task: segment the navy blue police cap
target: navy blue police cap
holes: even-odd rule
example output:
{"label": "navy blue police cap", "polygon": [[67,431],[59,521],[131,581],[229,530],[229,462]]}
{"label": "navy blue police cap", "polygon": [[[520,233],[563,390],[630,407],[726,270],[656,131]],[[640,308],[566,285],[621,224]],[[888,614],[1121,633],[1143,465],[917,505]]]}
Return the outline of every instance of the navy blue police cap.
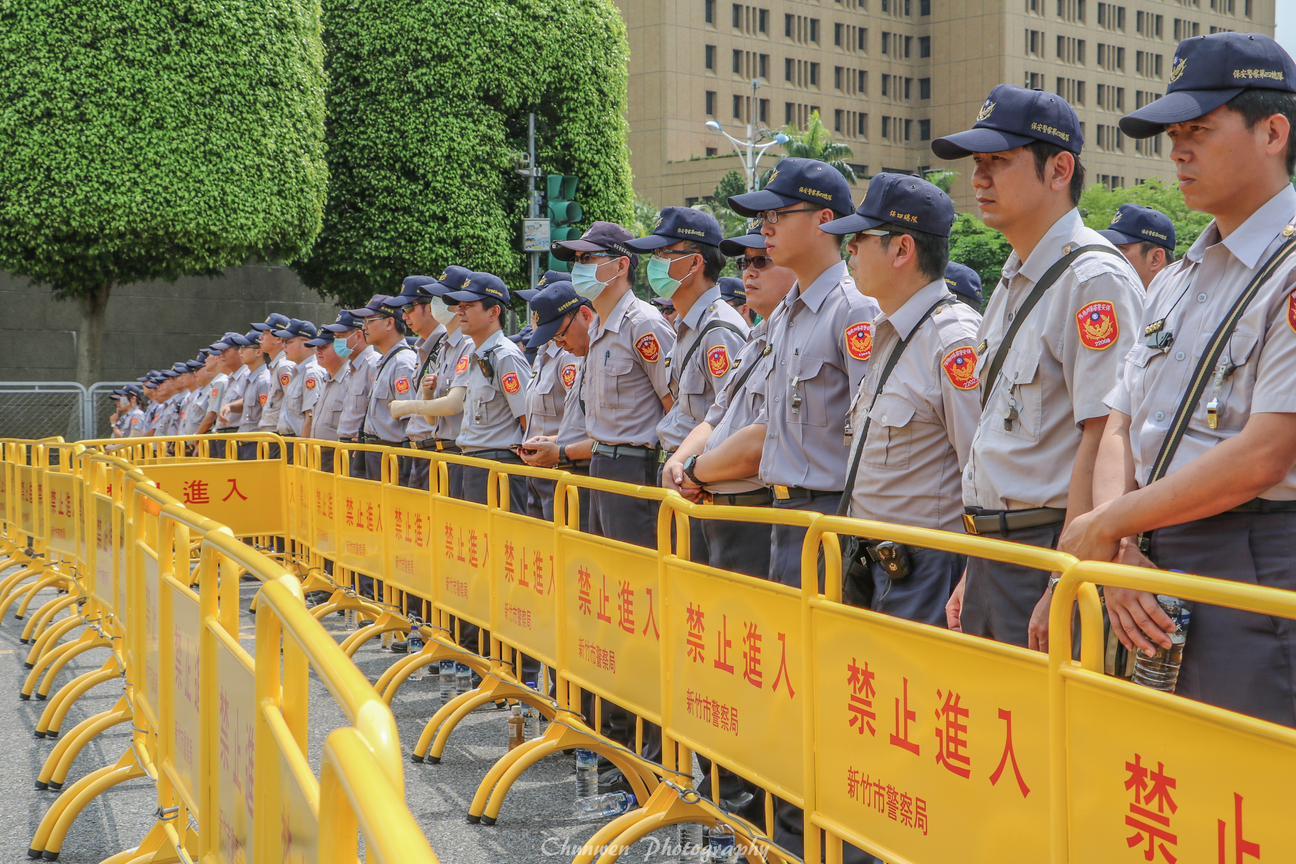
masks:
{"label": "navy blue police cap", "polygon": [[192,370],[188,369],[187,361],[179,361],[171,366],[171,371],[176,375],[184,374]]}
{"label": "navy blue police cap", "polygon": [[512,342],[525,348],[529,348],[528,341],[533,332],[533,325],[529,322],[524,328],[517,333],[506,337]]}
{"label": "navy blue police cap", "polygon": [[825,233],[843,235],[886,226],[898,226],[937,236],[948,237],[956,215],[953,203],[949,196],[933,184],[919,177],[888,173],[879,173],[872,178],[863,198],[855,213],[819,226]]}
{"label": "navy blue police cap", "polygon": [[717,284],[720,289],[721,297],[726,301],[731,303],[746,304],[746,298],[745,287],[742,279],[737,277],[727,276],[729,277],[722,277],[718,280]]}
{"label": "navy blue police cap", "polygon": [[411,276],[404,279],[402,292],[392,298],[392,305],[402,307],[417,303],[427,303],[435,296],[434,289],[438,284],[436,280],[431,277],[423,276]]}
{"label": "navy blue police cap", "polygon": [[766,246],[766,239],[761,232],[761,228],[757,226],[749,229],[744,235],[723,240],[719,247],[722,253],[729,257],[739,257],[746,254],[747,250],[754,249],[764,250]]}
{"label": "navy blue police cap", "polygon": [[1296,65],[1289,54],[1270,37],[1259,34],[1224,32],[1190,38],[1180,42],[1173,59],[1165,95],[1121,118],[1119,125],[1123,132],[1133,138],[1147,138],[1161,133],[1166,125],[1198,118],[1223,105],[1247,89],[1268,89],[1296,93]]}
{"label": "navy blue police cap", "polygon": [[851,213],[853,204],[850,187],[844,176],[835,168],[819,160],[790,157],[781,160],[766,182],[764,189],[729,197],[728,204],[736,213],[751,218],[763,211],[777,209],[800,203],[811,203],[843,215]]}
{"label": "navy blue police cap", "polygon": [[472,302],[490,298],[505,303],[510,302],[510,294],[506,285],[499,277],[489,273],[473,271],[456,285],[450,285],[451,291],[445,295],[446,302]]}
{"label": "navy blue police cap", "polygon": [[204,361],[194,359],[192,360],[185,361],[185,365],[188,371],[193,372],[204,368]]}
{"label": "navy blue police cap", "polygon": [[719,224],[713,216],[703,211],[687,207],[667,207],[661,210],[651,235],[628,241],[625,245],[638,252],[647,252],[683,241],[689,241],[718,247],[724,238]]}
{"label": "navy blue police cap", "polygon": [[560,271],[548,270],[538,280],[535,288],[518,290],[512,293],[529,304],[539,292],[550,285],[560,282],[571,282],[571,275]]}
{"label": "navy blue police cap", "polygon": [[570,261],[582,252],[611,252],[620,257],[629,257],[636,266],[638,259],[634,251],[628,245],[634,238],[632,233],[619,224],[609,222],[599,221],[594,223],[576,240],[557,241],[551,244],[551,254],[559,260]]}
{"label": "navy blue police cap", "polygon": [[310,347],[317,348],[323,347],[327,345],[331,345],[333,341],[333,334],[323,330],[322,329],[316,337],[306,341],[305,345]]}
{"label": "navy blue police cap", "polygon": [[561,327],[567,315],[589,302],[577,294],[571,282],[556,282],[539,291],[531,301],[533,331],[527,344],[527,348],[536,348],[550,342]]}
{"label": "navy blue police cap", "polygon": [[338,315],[337,319],[332,324],[326,325],[320,329],[336,334],[345,333],[356,329],[360,329],[363,325],[363,320],[357,317],[349,310],[341,310]]}
{"label": "navy blue police cap", "polygon": [[289,317],[279,313],[272,313],[262,322],[254,322],[250,325],[252,329],[261,332],[272,331],[281,329],[289,324],[291,319]]}
{"label": "navy blue police cap", "polygon": [[143,391],[137,384],[129,384],[122,388],[122,390],[124,395],[132,395],[139,399],[143,397]]}
{"label": "navy blue police cap", "polygon": [[311,322],[295,318],[290,321],[288,326],[280,330],[275,331],[274,335],[284,338],[306,337],[308,339],[314,339],[318,334],[317,327]]}
{"label": "navy blue police cap", "polygon": [[232,334],[229,338],[221,341],[228,341],[232,342],[234,346],[239,348],[252,346],[258,344],[259,334],[254,331],[249,334]]}
{"label": "navy blue police cap", "polygon": [[203,347],[198,351],[198,355],[196,361],[190,361],[193,362],[198,362],[201,364],[213,353],[209,347]]}
{"label": "navy blue police cap", "polygon": [[135,380],[142,383],[148,380],[157,376],[159,372],[156,370],[151,370],[143,376],[138,376]]}
{"label": "navy blue police cap", "polygon": [[979,274],[971,268],[963,264],[951,261],[947,265],[944,278],[946,285],[952,293],[973,301],[979,310],[983,302],[982,283]]}
{"label": "navy blue police cap", "polygon": [[1122,245],[1146,241],[1151,242],[1171,250],[1175,249],[1175,229],[1169,217],[1155,209],[1130,203],[1121,205],[1108,228],[1098,232],[1115,245]]}
{"label": "navy blue police cap", "polygon": [[[350,315],[356,319],[364,319],[378,315],[383,305],[389,303],[392,299],[389,295],[375,294],[365,306],[357,309],[348,310]],[[387,317],[396,317],[394,314]],[[361,326],[363,326],[363,320],[361,320]]]}
{"label": "navy blue police cap", "polygon": [[226,350],[233,347],[237,347],[238,343],[234,340],[241,338],[240,334],[228,330],[221,338],[209,346],[212,351],[219,352]]}
{"label": "navy blue police cap", "polygon": [[1073,108],[1060,96],[1040,90],[1035,90],[1004,84],[993,89],[983,105],[971,130],[935,139],[931,144],[932,151],[941,159],[952,160],[966,157],[976,153],[992,153],[1005,151],[1040,141],[1056,145],[1078,155],[1084,146],[1080,122]]}

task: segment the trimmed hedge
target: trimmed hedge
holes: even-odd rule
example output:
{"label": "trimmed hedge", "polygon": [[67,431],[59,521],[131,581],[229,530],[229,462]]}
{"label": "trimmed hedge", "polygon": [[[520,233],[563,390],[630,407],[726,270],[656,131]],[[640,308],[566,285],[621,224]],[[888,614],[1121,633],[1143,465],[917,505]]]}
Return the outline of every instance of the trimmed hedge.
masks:
{"label": "trimmed hedge", "polygon": [[323,0],[329,83],[328,159],[331,181],[323,228],[310,256],[293,265],[305,282],[323,295],[358,304],[374,293],[392,293],[404,276],[419,272],[435,275],[451,263],[500,274],[512,287],[523,287],[526,274],[520,239],[526,204],[525,179],[515,172],[514,155],[526,149],[527,111],[537,112],[537,158],[544,172],[577,175],[586,225],[599,218],[629,224],[633,211],[625,116],[628,54],[625,26],[612,0]]}

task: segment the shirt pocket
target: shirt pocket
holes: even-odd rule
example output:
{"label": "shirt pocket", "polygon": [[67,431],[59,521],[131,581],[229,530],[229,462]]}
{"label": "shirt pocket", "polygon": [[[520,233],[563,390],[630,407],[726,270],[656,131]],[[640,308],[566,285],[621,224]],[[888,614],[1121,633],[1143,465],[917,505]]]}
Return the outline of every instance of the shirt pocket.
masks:
{"label": "shirt pocket", "polygon": [[[789,366],[788,417],[791,423],[821,427],[827,425],[827,404],[830,394],[825,378],[831,367],[824,359],[808,355],[794,356]],[[797,396],[801,399],[798,405]]]}
{"label": "shirt pocket", "polygon": [[881,394],[869,412],[869,430],[861,461],[873,467],[894,470],[908,468],[913,434],[913,419],[917,410],[913,404],[898,394]]}
{"label": "shirt pocket", "polygon": [[557,384],[557,378],[553,377],[543,385],[544,389],[537,388],[533,391],[532,404],[535,413],[542,416],[551,417],[559,416],[559,409],[565,397],[565,392],[559,394]]}
{"label": "shirt pocket", "polygon": [[498,392],[492,384],[484,384],[475,388],[471,394],[471,413],[473,425],[481,426],[490,422],[492,406]]}
{"label": "shirt pocket", "polygon": [[[1255,386],[1259,353],[1255,350],[1259,340],[1258,333],[1235,329],[1215,366],[1207,371],[1206,385],[1199,403],[1195,408],[1195,419],[1200,421],[1202,428],[1209,428],[1207,406],[1213,399],[1218,399],[1217,429],[1241,430],[1251,413],[1251,399]],[[1210,346],[1212,332],[1202,332],[1192,349],[1193,372]],[[1216,386],[1216,373],[1222,367],[1232,369]],[[1184,393],[1177,393],[1173,406],[1176,410]],[[1192,383],[1189,376],[1184,390]]]}
{"label": "shirt pocket", "polygon": [[635,364],[630,358],[609,358],[600,368],[598,395],[599,404],[603,407],[613,408],[628,407],[633,404],[634,396],[632,392],[632,374]]}
{"label": "shirt pocket", "polygon": [[1039,357],[1011,348],[1008,353],[1000,370],[1000,376],[993,405],[989,406],[992,412],[991,426],[1003,434],[1023,440],[1038,441],[1041,430],[1043,410],[1043,384],[1038,375]]}

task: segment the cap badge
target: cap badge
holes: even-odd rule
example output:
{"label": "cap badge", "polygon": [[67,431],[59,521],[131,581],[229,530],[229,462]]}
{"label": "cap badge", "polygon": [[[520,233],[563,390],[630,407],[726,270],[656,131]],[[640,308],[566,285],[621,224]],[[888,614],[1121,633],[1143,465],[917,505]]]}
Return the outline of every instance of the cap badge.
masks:
{"label": "cap badge", "polygon": [[1177,54],[1172,63],[1172,67],[1169,82],[1174,83],[1180,78],[1186,66],[1186,58],[1180,58]]}
{"label": "cap badge", "polygon": [[780,171],[776,168],[776,169],[772,171],[765,183],[766,187],[776,179]]}
{"label": "cap badge", "polygon": [[978,114],[976,122],[981,122],[989,118],[995,110],[997,103],[988,100]]}
{"label": "cap badge", "polygon": [[1123,215],[1122,211],[1118,211],[1113,218],[1111,222],[1112,225],[1118,223],[1121,219]]}
{"label": "cap badge", "polygon": [[471,278],[466,278],[462,284],[461,288],[468,288],[471,283]]}
{"label": "cap badge", "polygon": [[533,311],[531,314],[531,323],[533,328],[538,328],[539,324],[539,317],[538,312]]}

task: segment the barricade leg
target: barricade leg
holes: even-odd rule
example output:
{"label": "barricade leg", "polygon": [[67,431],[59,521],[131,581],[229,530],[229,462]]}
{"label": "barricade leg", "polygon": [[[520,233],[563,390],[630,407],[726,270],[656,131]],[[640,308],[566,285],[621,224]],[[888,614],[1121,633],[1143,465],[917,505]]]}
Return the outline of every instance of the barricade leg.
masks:
{"label": "barricade leg", "polygon": [[56,569],[28,588],[20,603],[18,608],[15,612],[15,618],[21,620],[25,618],[30,604],[34,598],[40,591],[50,587],[62,589],[67,588],[67,577],[61,572]]}
{"label": "barricade leg", "polygon": [[34,733],[36,737],[57,737],[63,721],[72,704],[86,692],[99,684],[121,677],[122,672],[118,669],[115,656],[111,656],[98,671],[86,672],[64,685],[46,705]]}
{"label": "barricade leg", "polygon": [[341,648],[348,658],[352,658],[356,652],[363,644],[385,632],[394,632],[408,635],[410,625],[407,619],[385,610],[379,614],[374,623],[351,634],[341,644]]}
{"label": "barricade leg", "polygon": [[[424,752],[424,760],[438,765],[450,736],[459,723],[478,707],[505,699],[519,701],[537,708],[546,719],[552,721],[556,713],[549,700],[538,698],[534,691],[514,681],[502,679],[493,674],[488,679],[484,679],[481,686],[452,700],[437,713],[429,724],[430,729],[436,721],[435,717],[453,706],[453,711],[439,723],[434,739],[429,750]],[[418,743],[423,744],[423,736]]]}
{"label": "barricade leg", "polygon": [[[93,630],[86,630],[78,640],[60,646],[48,652],[38,660],[29,673],[18,697],[24,701],[30,698],[42,675],[49,669],[45,679],[51,683],[66,664],[75,657],[89,650],[99,647],[110,647],[110,641]],[[37,696],[38,700],[44,700],[48,694],[49,686],[43,686]]]}
{"label": "barricade leg", "polygon": [[86,804],[108,789],[123,782],[145,776],[144,770],[136,763],[132,752],[129,748],[119,759],[115,765],[102,767],[83,778],[63,792],[46,813],[38,827],[28,851],[29,858],[56,861],[69,828]]}
{"label": "barricade leg", "polygon": [[[0,595],[0,620],[2,620],[9,607],[19,595],[28,590],[32,587],[23,583],[29,578],[43,573],[47,565],[43,563],[38,566],[26,569],[7,579],[4,585],[0,586],[3,591]],[[44,580],[40,579],[37,584]]]}
{"label": "barricade leg", "polygon": [[23,565],[19,570],[0,579],[0,601],[7,600],[9,595],[17,585],[29,578],[42,572],[46,564],[42,561],[32,560]]}
{"label": "barricade leg", "polygon": [[35,784],[38,790],[50,789],[54,791],[60,791],[74,761],[86,744],[99,734],[115,725],[132,719],[132,712],[123,695],[113,708],[85,719],[60,740],[43,765]]}
{"label": "barricade leg", "polygon": [[77,603],[80,598],[70,592],[67,596],[57,597],[45,603],[36,614],[30,617],[19,640],[23,644],[28,644],[41,634],[59,611]]}
{"label": "barricade leg", "polygon": [[174,851],[174,847],[168,834],[161,823],[156,823],[138,846],[120,852],[104,860],[101,864],[145,864],[167,864],[180,861],[180,857]]}
{"label": "barricade leg", "polygon": [[380,677],[375,685],[375,689],[389,706],[400,687],[417,668],[438,662],[442,659],[455,659],[461,655],[460,651],[451,649],[424,634],[425,642],[424,649],[419,653],[402,658],[387,668]]}
{"label": "barricade leg", "polygon": [[25,668],[31,669],[51,651],[56,650],[55,647],[65,635],[84,623],[79,617],[74,615],[47,629],[32,645],[24,664]]}
{"label": "barricade leg", "polygon": [[[432,743],[434,734],[454,716],[458,714],[459,708],[482,693],[486,680],[497,678],[502,674],[507,675],[502,669],[492,669],[490,660],[479,655],[471,654],[459,649],[450,649],[454,652],[449,656],[469,667],[483,679],[483,685],[468,692],[457,696],[438,709],[425,727],[416,746],[412,759],[416,762],[426,761],[436,764],[440,762],[441,750],[429,756],[428,751]],[[446,738],[453,731],[454,725],[450,724],[445,733]],[[445,746],[445,738],[440,738],[441,748]],[[456,725],[466,712],[453,721]]]}

